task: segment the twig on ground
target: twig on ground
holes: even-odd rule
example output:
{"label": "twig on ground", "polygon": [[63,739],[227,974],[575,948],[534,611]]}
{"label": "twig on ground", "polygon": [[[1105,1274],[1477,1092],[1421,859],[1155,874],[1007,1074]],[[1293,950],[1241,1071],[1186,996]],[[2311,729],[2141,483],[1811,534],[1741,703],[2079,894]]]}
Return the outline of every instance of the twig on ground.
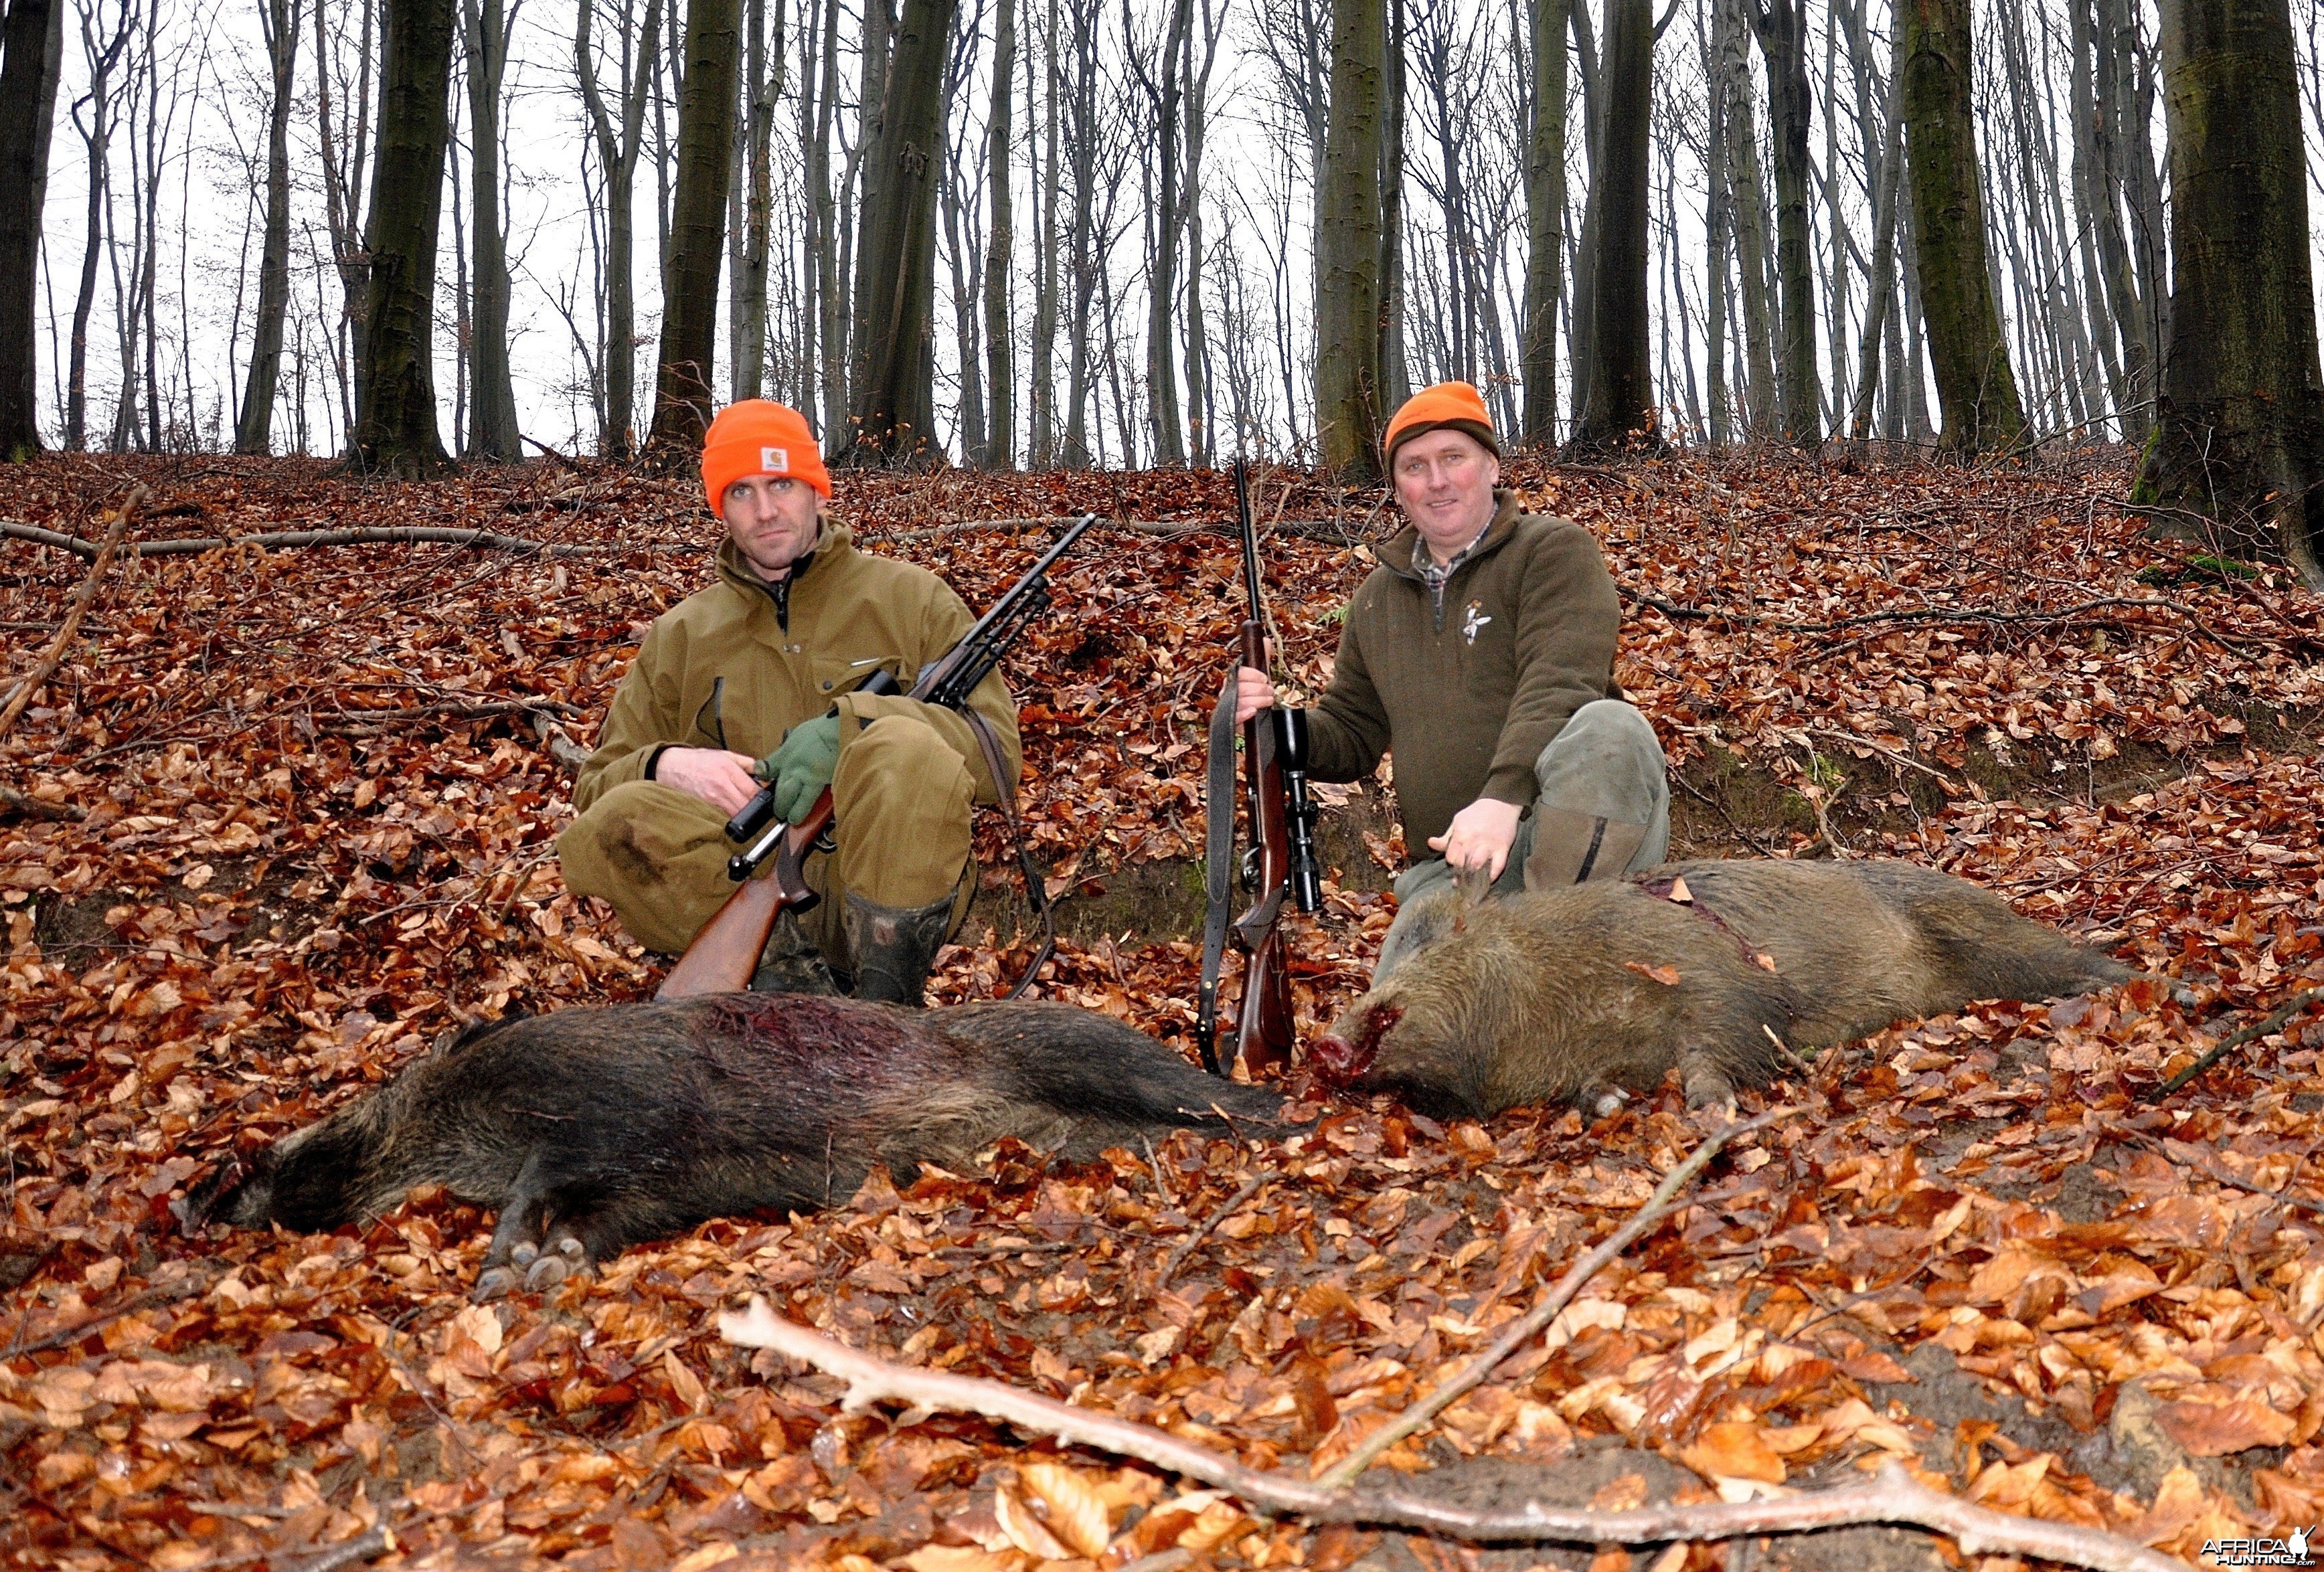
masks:
{"label": "twig on ground", "polygon": [[16,685],[0,715],[0,737],[4,737],[31,702],[32,698],[60,666],[137,510],[149,499],[147,489],[140,485],[130,492],[99,543],[88,550],[92,566],[74,592],[55,636],[28,675]]}
{"label": "twig on ground", "polygon": [[[271,531],[236,537],[203,537],[138,542],[134,548],[142,556],[201,554],[243,545],[273,549],[295,549],[380,544],[441,544],[513,553],[570,556],[623,553],[635,550],[704,551],[715,542],[706,540],[631,540],[615,543],[548,543],[479,529],[438,526],[383,526],[324,529]],[[0,538],[19,538],[74,552],[93,559],[100,547],[81,537],[0,519]]]}
{"label": "twig on ground", "polygon": [[2213,1156],[2183,1141],[2163,1141],[2150,1135],[2136,1135],[2131,1140],[2173,1162],[2190,1162],[2209,1177],[2233,1189],[2268,1198],[2277,1203],[2324,1216],[2324,1202],[2291,1193],[2288,1188],[2297,1175],[2297,1164],[2282,1189],[2272,1190],[2236,1175],[2220,1165]]}
{"label": "twig on ground", "polygon": [[2273,1033],[2301,1010],[2324,997],[2324,988],[2316,988],[2295,995],[2262,1020],[2227,1037],[2144,1098],[2147,1102],[2158,1102],[2176,1092],[2230,1052],[2252,1041]]}
{"label": "twig on ground", "polygon": [[1478,1385],[1525,1344],[1542,1333],[1590,1279],[1681,1205],[1674,1198],[1725,1145],[1737,1137],[1767,1127],[1790,1109],[1771,1109],[1748,1121],[1731,1123],[1707,1138],[1665,1176],[1631,1219],[1574,1265],[1525,1315],[1511,1322],[1482,1353],[1366,1439],[1315,1482],[1326,1489],[1345,1488],[1399,1441],[1426,1427],[1437,1415]]}
{"label": "twig on ground", "polygon": [[1208,1217],[1171,1252],[1153,1285],[1153,1291],[1157,1292],[1172,1277],[1189,1255],[1213,1228],[1254,1195],[1274,1175],[1263,1172],[1255,1175]]}
{"label": "twig on ground", "polygon": [[754,1297],[747,1312],[720,1316],[721,1335],[741,1346],[768,1348],[838,1376],[848,1385],[842,1411],[856,1414],[882,1401],[927,1410],[982,1414],[1025,1430],[1148,1463],[1230,1492],[1256,1508],[1319,1522],[1370,1523],[1452,1534],[1470,1540],[1627,1544],[1720,1540],[1868,1522],[1910,1524],[1949,1536],[1970,1555],[1994,1553],[2037,1557],[2099,1572],[2184,1572],[2179,1563],[2112,1533],[1997,1512],[1929,1489],[1892,1462],[1872,1480],[1838,1488],[1740,1503],[1660,1504],[1618,1512],[1536,1503],[1501,1511],[1466,1510],[1400,1488],[1339,1490],[1285,1472],[1253,1470],[1231,1457],[1159,1430],[989,1380],[897,1365],[865,1355],[775,1315],[763,1298]]}
{"label": "twig on ground", "polygon": [[38,798],[9,787],[0,787],[0,804],[34,816],[63,821],[79,821],[86,818],[88,810],[74,804]]}
{"label": "twig on ground", "polygon": [[581,747],[543,709],[532,712],[533,729],[545,749],[555,761],[567,768],[577,772],[592,756],[591,750]]}

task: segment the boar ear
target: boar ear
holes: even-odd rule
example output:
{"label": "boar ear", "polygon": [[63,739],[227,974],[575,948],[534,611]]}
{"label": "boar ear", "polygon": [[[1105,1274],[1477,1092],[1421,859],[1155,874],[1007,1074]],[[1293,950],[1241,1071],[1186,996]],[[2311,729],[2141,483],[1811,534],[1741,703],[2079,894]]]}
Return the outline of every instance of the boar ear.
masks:
{"label": "boar ear", "polygon": [[1492,880],[1489,863],[1476,863],[1462,866],[1457,869],[1455,878],[1456,887],[1466,905],[1473,906],[1481,905],[1489,894]]}

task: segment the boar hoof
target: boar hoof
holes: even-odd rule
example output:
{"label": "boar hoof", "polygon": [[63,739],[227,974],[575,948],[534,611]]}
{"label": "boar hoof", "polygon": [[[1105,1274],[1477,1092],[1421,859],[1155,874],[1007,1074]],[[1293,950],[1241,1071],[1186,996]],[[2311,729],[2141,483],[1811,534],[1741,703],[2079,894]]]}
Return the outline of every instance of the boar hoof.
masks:
{"label": "boar hoof", "polygon": [[517,1243],[510,1251],[509,1260],[512,1264],[520,1268],[528,1267],[533,1264],[540,1253],[537,1246],[529,1240]]}
{"label": "boar hoof", "polygon": [[1735,1105],[1736,1091],[1727,1075],[1714,1065],[1697,1062],[1686,1067],[1683,1072],[1684,1090],[1690,1108],[1720,1104],[1731,1110]]}
{"label": "boar hoof", "polygon": [[472,1302],[480,1304],[489,1302],[503,1297],[518,1287],[520,1280],[517,1271],[508,1266],[493,1266],[481,1273],[471,1299]]}
{"label": "boar hoof", "polygon": [[1628,1096],[1621,1089],[1613,1087],[1600,1087],[1585,1092],[1581,1101],[1594,1119],[1602,1119],[1613,1117],[1623,1109],[1628,1100]]}
{"label": "boar hoof", "polygon": [[555,1239],[553,1253],[542,1253],[530,1265],[525,1275],[525,1286],[530,1292],[555,1288],[587,1268],[586,1250],[578,1239],[568,1234]]}

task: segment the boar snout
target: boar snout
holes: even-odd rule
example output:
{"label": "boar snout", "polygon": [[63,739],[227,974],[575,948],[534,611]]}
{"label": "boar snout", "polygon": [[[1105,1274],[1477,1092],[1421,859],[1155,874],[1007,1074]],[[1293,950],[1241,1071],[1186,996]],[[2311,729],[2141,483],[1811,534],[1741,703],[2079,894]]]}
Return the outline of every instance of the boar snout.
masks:
{"label": "boar snout", "polygon": [[1387,1005],[1366,1006],[1360,1003],[1344,1014],[1313,1044],[1312,1062],[1319,1077],[1328,1083],[1342,1088],[1354,1084],[1371,1071],[1384,1036],[1393,1029],[1404,1013],[1401,1007]]}

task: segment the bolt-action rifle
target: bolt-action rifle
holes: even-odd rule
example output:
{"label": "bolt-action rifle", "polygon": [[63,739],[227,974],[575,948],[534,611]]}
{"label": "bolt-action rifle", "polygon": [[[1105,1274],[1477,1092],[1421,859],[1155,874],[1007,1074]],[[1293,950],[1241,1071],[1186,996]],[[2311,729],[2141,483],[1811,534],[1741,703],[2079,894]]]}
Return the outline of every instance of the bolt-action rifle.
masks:
{"label": "bolt-action rifle", "polygon": [[[1253,899],[1231,930],[1247,958],[1235,1052],[1248,1076],[1288,1066],[1296,1037],[1279,917],[1286,895],[1304,913],[1320,906],[1320,875],[1312,836],[1316,811],[1307,790],[1308,744],[1305,711],[1275,706],[1255,714],[1242,728],[1242,772],[1250,843],[1240,863],[1241,883]],[[1238,678],[1231,671],[1209,733],[1206,860],[1207,921],[1196,1031],[1196,1046],[1204,1069],[1222,1073],[1215,1046],[1218,978],[1226,938],[1234,869],[1234,777],[1233,722]],[[1244,462],[1237,460],[1234,472],[1250,614],[1239,631],[1236,665],[1268,670],[1260,562]]]}
{"label": "bolt-action rifle", "polygon": [[[827,786],[800,821],[788,825],[773,819],[774,787],[770,783],[725,825],[726,837],[741,848],[728,860],[727,874],[738,887],[697,934],[655,995],[664,1000],[745,988],[782,912],[810,910],[820,899],[804,878],[805,859],[811,850],[832,851],[833,797]],[[1098,518],[1091,512],[1081,517],[947,653],[921,671],[908,696],[963,712],[978,732],[1005,808],[1012,797],[997,746],[982,729],[982,719],[967,707],[968,697],[1023,630],[1048,604],[1047,572]],[[1045,891],[1020,837],[1018,851],[1034,907],[1046,913]],[[897,678],[883,667],[854,691],[877,694],[899,692]],[[771,874],[760,876],[770,859],[775,863]]]}

